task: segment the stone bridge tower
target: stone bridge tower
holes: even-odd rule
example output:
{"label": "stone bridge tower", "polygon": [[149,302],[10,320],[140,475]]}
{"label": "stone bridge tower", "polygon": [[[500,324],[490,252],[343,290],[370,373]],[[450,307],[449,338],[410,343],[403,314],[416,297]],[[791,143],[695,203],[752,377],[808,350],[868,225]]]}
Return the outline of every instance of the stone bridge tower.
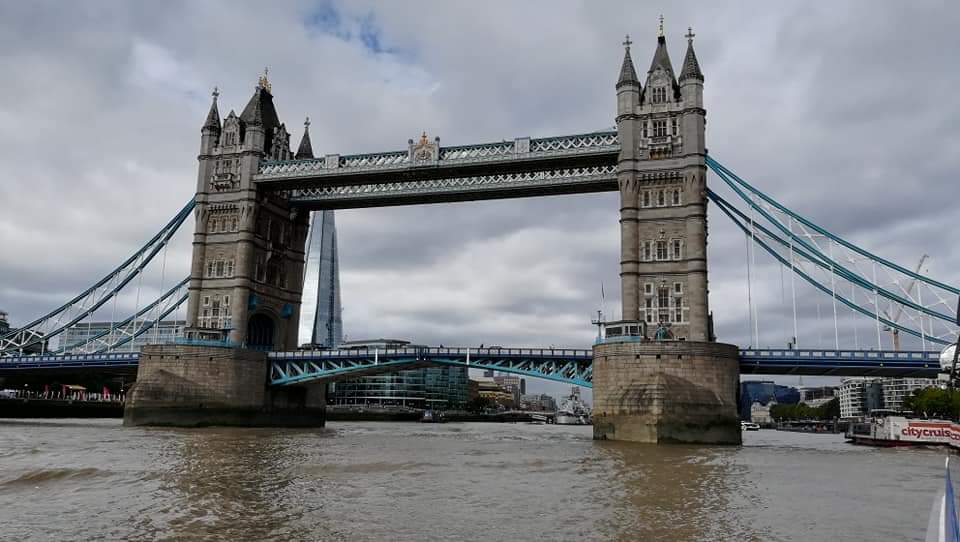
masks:
{"label": "stone bridge tower", "polygon": [[240,116],[231,111],[221,124],[217,104],[217,91],[202,131],[196,197],[196,216],[187,318],[188,333],[196,338],[227,339],[232,343],[256,349],[291,349],[296,347],[301,297],[305,242],[308,226],[308,213],[296,211],[277,195],[258,192],[253,180],[262,161],[291,159],[290,136],[275,110],[271,86],[264,73]]}
{"label": "stone bridge tower", "polygon": [[661,19],[656,48],[644,81],[638,77],[631,57],[629,37],[616,86],[618,135],[621,145],[618,173],[620,193],[622,319],[644,322],[648,330],[646,340],[608,341],[594,348],[594,438],[656,442],[668,441],[740,443],[740,433],[736,410],[738,368],[736,347],[714,343],[708,305],[705,137],[704,80],[693,45],[693,32],[687,32],[687,49],[679,76],[675,75],[668,53]]}

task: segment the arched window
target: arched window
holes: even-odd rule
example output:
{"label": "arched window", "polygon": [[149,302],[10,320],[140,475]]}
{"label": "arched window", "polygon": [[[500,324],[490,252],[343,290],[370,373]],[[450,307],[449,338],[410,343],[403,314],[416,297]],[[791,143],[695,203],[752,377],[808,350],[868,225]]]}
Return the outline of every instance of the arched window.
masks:
{"label": "arched window", "polygon": [[674,189],[672,193],[672,204],[675,205],[680,205],[680,190],[678,189]]}

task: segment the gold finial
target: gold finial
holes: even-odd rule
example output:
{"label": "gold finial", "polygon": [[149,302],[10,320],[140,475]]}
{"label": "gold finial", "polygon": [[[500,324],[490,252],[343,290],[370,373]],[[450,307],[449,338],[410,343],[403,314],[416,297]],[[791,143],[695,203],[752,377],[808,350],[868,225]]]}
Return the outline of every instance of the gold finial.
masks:
{"label": "gold finial", "polygon": [[265,66],[263,75],[260,76],[258,82],[258,87],[272,93],[272,85],[268,82],[268,76],[269,68]]}
{"label": "gold finial", "polygon": [[658,37],[664,37],[664,18],[662,14],[659,17]]}
{"label": "gold finial", "polygon": [[426,132],[424,131],[421,136],[420,143],[421,145],[425,145],[428,144],[428,140]]}
{"label": "gold finial", "polygon": [[633,42],[630,39],[630,37],[628,33],[625,37],[625,41],[621,44],[628,50],[629,50],[630,46]]}
{"label": "gold finial", "polygon": [[692,44],[693,39],[695,35],[692,30],[692,27],[688,27],[688,32],[684,37],[688,38],[688,43]]}

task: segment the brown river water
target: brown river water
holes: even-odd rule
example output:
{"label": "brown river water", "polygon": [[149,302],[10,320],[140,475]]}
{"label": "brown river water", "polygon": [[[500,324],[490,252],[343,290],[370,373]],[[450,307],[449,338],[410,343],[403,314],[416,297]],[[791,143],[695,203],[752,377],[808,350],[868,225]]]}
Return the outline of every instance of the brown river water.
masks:
{"label": "brown river water", "polygon": [[848,445],[841,436],[765,431],[746,433],[741,447],[657,446],[591,441],[591,427],[471,423],[440,424],[336,422],[321,430],[255,429],[162,429],[122,428],[118,420],[0,420],[0,540],[244,540],[443,541],[502,540],[837,541],[922,540],[931,504],[943,481],[943,451],[926,449],[880,449]]}

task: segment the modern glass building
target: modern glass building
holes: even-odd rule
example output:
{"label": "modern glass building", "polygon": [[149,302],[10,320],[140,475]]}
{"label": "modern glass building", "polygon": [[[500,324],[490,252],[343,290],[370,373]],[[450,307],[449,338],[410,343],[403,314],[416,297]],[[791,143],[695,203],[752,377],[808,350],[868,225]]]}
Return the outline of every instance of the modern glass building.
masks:
{"label": "modern glass building", "polygon": [[[331,384],[328,390],[328,403],[336,405],[403,407],[422,409],[446,409],[463,407],[467,401],[468,375],[466,367],[427,367],[377,375],[367,376],[337,381]],[[341,344],[340,348],[364,350],[399,348],[411,345],[408,341],[379,339],[375,341],[353,341]]]}
{"label": "modern glass building", "polygon": [[342,342],[343,337],[337,241],[334,213],[331,209],[312,213],[310,230],[307,246],[307,261],[305,269],[298,337],[298,344],[326,347],[334,347]]}

